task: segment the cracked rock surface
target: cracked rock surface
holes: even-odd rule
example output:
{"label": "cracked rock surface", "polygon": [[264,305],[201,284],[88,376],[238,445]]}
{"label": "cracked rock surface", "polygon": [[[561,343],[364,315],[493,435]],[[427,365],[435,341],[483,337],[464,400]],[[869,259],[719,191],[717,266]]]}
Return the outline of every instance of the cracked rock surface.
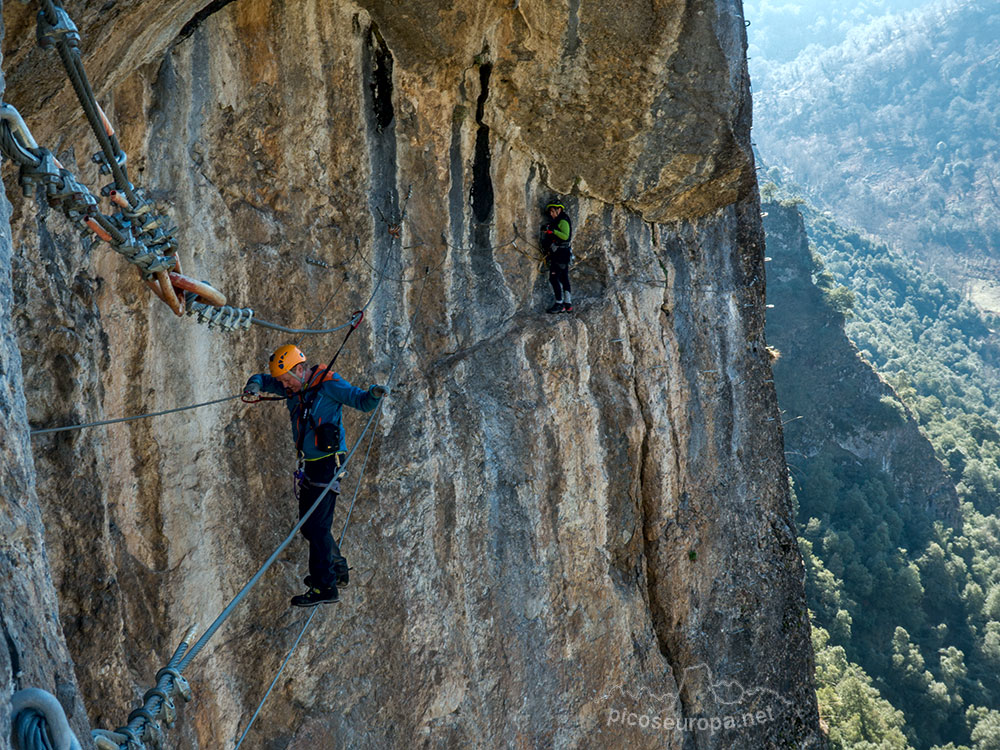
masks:
{"label": "cracked rock surface", "polygon": [[[269,321],[297,327],[340,324],[371,298],[365,320],[337,363],[341,374],[362,387],[394,377],[362,479],[360,452],[349,470],[333,530],[340,533],[356,482],[362,481],[343,548],[354,569],[340,603],[320,610],[246,741],[253,747],[793,748],[821,746],[800,561],[785,477],[781,428],[764,339],[763,239],[749,138],[750,104],[742,10],[737,2],[699,0],[431,3],[245,0],[211,3],[121,1],[68,8],[81,30],[85,63],[127,153],[131,178],[147,188],[178,224],[183,268]],[[172,316],[110,247],[85,241],[60,213],[21,197],[8,166],[4,174],[13,211],[3,245],[14,271],[3,275],[4,387],[17,408],[3,416],[17,440],[3,450],[5,521],[24,505],[31,544],[47,547],[30,569],[3,562],[6,579],[23,591],[51,577],[33,612],[17,615],[53,665],[75,665],[76,726],[119,727],[192,622],[205,628],[294,526],[293,450],[283,405],[229,402],[155,419],[36,437],[28,449],[27,429],[162,410],[235,394],[286,336],[263,328],[227,335]],[[307,616],[287,606],[305,574],[305,544],[295,540],[188,671],[196,695],[168,735],[175,748],[226,748],[239,736]],[[95,146],[53,56],[34,47],[31,7],[4,6],[6,93],[37,137],[94,189],[104,183],[88,159]],[[545,316],[552,292],[534,257],[540,210],[552,196],[562,197],[575,224],[574,315]],[[340,334],[302,340],[310,361],[325,362],[340,343]],[[361,432],[364,416],[347,414],[349,443]]]}

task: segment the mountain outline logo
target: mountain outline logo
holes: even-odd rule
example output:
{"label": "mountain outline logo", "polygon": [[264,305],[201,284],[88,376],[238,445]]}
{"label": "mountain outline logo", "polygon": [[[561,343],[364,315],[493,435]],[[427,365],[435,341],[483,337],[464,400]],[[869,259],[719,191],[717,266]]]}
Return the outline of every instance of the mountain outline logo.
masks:
{"label": "mountain outline logo", "polygon": [[666,708],[680,709],[680,695],[684,690],[697,691],[696,696],[710,695],[716,705],[730,709],[761,696],[768,696],[778,701],[785,706],[792,706],[794,703],[777,691],[763,687],[747,689],[736,679],[725,679],[715,680],[710,666],[704,663],[684,668],[679,681],[675,678],[677,690],[657,693],[644,686],[631,690],[623,684],[613,686],[603,697],[607,700],[616,696],[629,699],[640,705],[647,701],[659,704]]}

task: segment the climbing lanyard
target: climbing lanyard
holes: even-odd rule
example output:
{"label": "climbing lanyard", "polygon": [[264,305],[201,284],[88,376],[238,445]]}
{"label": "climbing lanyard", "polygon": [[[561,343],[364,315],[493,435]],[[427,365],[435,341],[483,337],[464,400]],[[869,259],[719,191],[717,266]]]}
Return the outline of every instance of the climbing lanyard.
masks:
{"label": "climbing lanyard", "polygon": [[350,327],[340,346],[334,354],[324,371],[314,370],[312,377],[319,378],[315,385],[308,384],[299,395],[301,413],[297,420],[299,428],[296,449],[296,454],[298,463],[295,474],[297,480],[304,476],[304,456],[303,447],[305,434],[311,427],[315,432],[316,426],[312,417],[312,409],[320,388],[325,379],[323,375],[332,375],[334,365],[351,335],[360,325],[364,317],[364,312],[359,310],[353,314]]}

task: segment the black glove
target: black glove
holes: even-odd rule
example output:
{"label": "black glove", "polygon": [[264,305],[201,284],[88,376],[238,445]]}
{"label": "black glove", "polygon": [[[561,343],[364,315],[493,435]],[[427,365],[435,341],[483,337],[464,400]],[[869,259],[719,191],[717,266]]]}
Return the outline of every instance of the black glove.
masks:
{"label": "black glove", "polygon": [[388,386],[384,385],[377,384],[370,387],[369,392],[376,398],[380,399],[386,395],[390,392]]}
{"label": "black glove", "polygon": [[261,390],[261,384],[257,381],[252,379],[247,382],[244,388],[244,394],[255,395],[259,394]]}

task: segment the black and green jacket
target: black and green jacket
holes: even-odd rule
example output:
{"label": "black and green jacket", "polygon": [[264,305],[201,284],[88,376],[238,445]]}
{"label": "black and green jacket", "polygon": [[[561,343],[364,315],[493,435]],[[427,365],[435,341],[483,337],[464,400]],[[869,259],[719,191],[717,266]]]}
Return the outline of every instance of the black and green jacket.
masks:
{"label": "black and green jacket", "polygon": [[561,211],[555,218],[549,217],[543,228],[542,235],[542,240],[543,248],[548,252],[570,246],[572,235],[572,226],[569,218],[565,211]]}

